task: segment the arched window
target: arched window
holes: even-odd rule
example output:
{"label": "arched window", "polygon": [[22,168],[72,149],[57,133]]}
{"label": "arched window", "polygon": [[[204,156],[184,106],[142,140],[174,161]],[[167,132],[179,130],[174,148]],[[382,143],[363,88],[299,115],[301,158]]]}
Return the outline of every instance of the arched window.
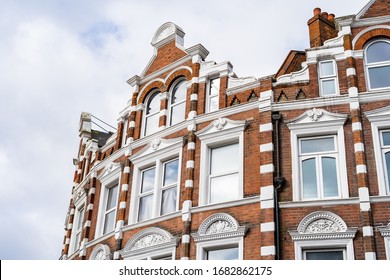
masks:
{"label": "arched window", "polygon": [[144,124],[144,136],[149,135],[157,131],[159,126],[159,119],[160,105],[159,92],[158,91],[151,94],[146,103],[145,115]]}
{"label": "arched window", "polygon": [[368,89],[378,89],[383,88],[390,87],[390,41],[386,40],[377,40],[368,44],[365,50],[365,60],[366,74],[368,82]]}
{"label": "arched window", "polygon": [[187,89],[185,80],[180,80],[173,88],[171,95],[170,102],[170,125],[174,125],[184,120],[185,118],[186,101],[186,97]]}

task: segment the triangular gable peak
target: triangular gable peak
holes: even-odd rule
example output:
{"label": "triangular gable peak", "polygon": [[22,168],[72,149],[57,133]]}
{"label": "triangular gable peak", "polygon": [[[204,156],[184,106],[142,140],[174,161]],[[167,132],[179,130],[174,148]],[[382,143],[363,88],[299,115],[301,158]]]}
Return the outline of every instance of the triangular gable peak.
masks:
{"label": "triangular gable peak", "polygon": [[389,14],[390,10],[390,0],[370,0],[357,15],[356,18],[359,19],[373,18],[376,17],[386,16]]}
{"label": "triangular gable peak", "polygon": [[175,24],[171,22],[167,22],[158,28],[153,37],[151,44],[154,48],[154,54],[144,70],[141,76],[143,77],[148,75],[184,57],[189,54],[184,50],[184,37],[185,33],[180,27]]}

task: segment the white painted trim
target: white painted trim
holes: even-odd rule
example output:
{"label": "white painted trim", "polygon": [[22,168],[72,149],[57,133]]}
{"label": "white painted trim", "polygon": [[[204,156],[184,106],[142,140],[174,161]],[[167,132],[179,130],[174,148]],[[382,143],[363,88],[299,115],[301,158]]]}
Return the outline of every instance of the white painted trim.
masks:
{"label": "white painted trim", "polygon": [[356,76],[356,69],[354,68],[347,68],[346,72],[347,76]]}
{"label": "white painted trim", "polygon": [[190,235],[186,234],[188,235],[182,235],[182,243],[190,243],[190,237],[191,239]]}
{"label": "white painted trim", "polygon": [[260,228],[261,232],[271,232],[275,231],[275,223],[273,222],[268,222],[266,223],[262,223],[260,224]]}
{"label": "white painted trim", "polygon": [[121,192],[122,191],[128,191],[129,187],[129,185],[127,184],[122,184]]}
{"label": "white painted trim", "polygon": [[274,150],[274,147],[272,141],[271,143],[263,144],[260,145],[260,152],[269,152]]}
{"label": "white painted trim", "polygon": [[190,99],[190,101],[197,101],[198,99],[198,94],[191,94]]}
{"label": "white painted trim", "polygon": [[362,202],[369,202],[369,200],[370,202],[369,191],[368,187],[361,187],[358,189],[359,195],[359,201]]}
{"label": "white painted trim", "polygon": [[275,255],[275,246],[262,246],[261,249],[261,256],[264,256]]}
{"label": "white painted trim", "polygon": [[357,174],[366,173],[367,173],[367,166],[364,164],[360,164],[362,165],[358,165],[357,164],[356,169]]}
{"label": "white painted trim", "polygon": [[366,252],[365,255],[365,260],[374,260],[378,259],[376,257],[376,253],[374,252]]}
{"label": "white painted trim", "polygon": [[362,126],[361,122],[353,122],[352,125],[352,131],[357,131],[362,130]]}
{"label": "white painted trim", "polygon": [[186,189],[188,187],[192,188],[193,186],[193,180],[187,180],[186,179],[185,184]]}
{"label": "white painted trim", "polygon": [[354,149],[355,153],[359,152],[363,152],[365,151],[364,146],[364,144],[362,143],[358,143],[354,144]]}
{"label": "white painted trim", "polygon": [[362,226],[363,236],[374,236],[374,234],[373,227],[371,226],[364,226],[363,228]]}
{"label": "white painted trim", "polygon": [[273,127],[272,123],[266,123],[268,124],[263,124],[259,126],[259,132],[264,132],[273,131]]}
{"label": "white painted trim", "polygon": [[371,209],[370,202],[361,202],[360,205],[360,211],[370,211]]}
{"label": "white painted trim", "polygon": [[187,148],[189,150],[195,150],[195,142],[189,142]]}
{"label": "white painted trim", "polygon": [[268,186],[262,187],[260,189],[260,195],[261,201],[269,200],[273,200],[274,198],[274,186],[272,185]]}
{"label": "white painted trim", "polygon": [[265,165],[261,165],[260,168],[260,172],[261,174],[270,173],[274,172],[274,165],[272,164],[267,164]]}
{"label": "white painted trim", "polygon": [[192,170],[195,166],[195,161],[191,160],[188,160],[186,163],[186,168],[192,168]]}
{"label": "white painted trim", "polygon": [[274,200],[267,200],[265,201],[261,201],[260,205],[260,209],[267,209],[274,208]]}

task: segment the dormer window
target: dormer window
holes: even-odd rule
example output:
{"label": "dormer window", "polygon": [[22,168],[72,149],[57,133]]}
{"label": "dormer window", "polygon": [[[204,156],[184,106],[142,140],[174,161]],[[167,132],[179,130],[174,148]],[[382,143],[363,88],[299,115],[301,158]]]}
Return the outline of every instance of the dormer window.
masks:
{"label": "dormer window", "polygon": [[371,43],[366,47],[365,52],[365,64],[366,70],[367,84],[369,89],[378,89],[390,87],[390,41],[386,40],[378,40]]}
{"label": "dormer window", "polygon": [[334,95],[338,94],[338,84],[336,64],[334,60],[329,60],[325,61],[320,61],[319,64],[319,80],[320,92],[321,96],[327,96]]}
{"label": "dormer window", "polygon": [[153,92],[155,93],[151,94],[146,103],[145,115],[144,124],[144,135],[146,136],[151,134],[157,131],[159,126],[159,120],[160,104],[159,93],[161,92]]}
{"label": "dormer window", "polygon": [[186,97],[187,89],[185,80],[181,80],[175,85],[174,86],[171,94],[170,103],[170,125],[174,125],[185,120],[186,101]]}

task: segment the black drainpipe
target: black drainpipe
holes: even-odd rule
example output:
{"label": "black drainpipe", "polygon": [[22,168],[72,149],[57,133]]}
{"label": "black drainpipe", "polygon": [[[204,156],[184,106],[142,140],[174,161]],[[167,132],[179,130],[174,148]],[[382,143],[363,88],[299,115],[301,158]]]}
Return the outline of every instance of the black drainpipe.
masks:
{"label": "black drainpipe", "polygon": [[274,112],[272,115],[272,119],[274,123],[275,146],[276,156],[276,172],[274,180],[274,208],[275,226],[276,256],[276,260],[281,260],[280,239],[280,228],[279,207],[278,192],[281,190],[285,183],[285,178],[281,176],[280,155],[280,136],[279,127],[282,116],[279,112]]}

